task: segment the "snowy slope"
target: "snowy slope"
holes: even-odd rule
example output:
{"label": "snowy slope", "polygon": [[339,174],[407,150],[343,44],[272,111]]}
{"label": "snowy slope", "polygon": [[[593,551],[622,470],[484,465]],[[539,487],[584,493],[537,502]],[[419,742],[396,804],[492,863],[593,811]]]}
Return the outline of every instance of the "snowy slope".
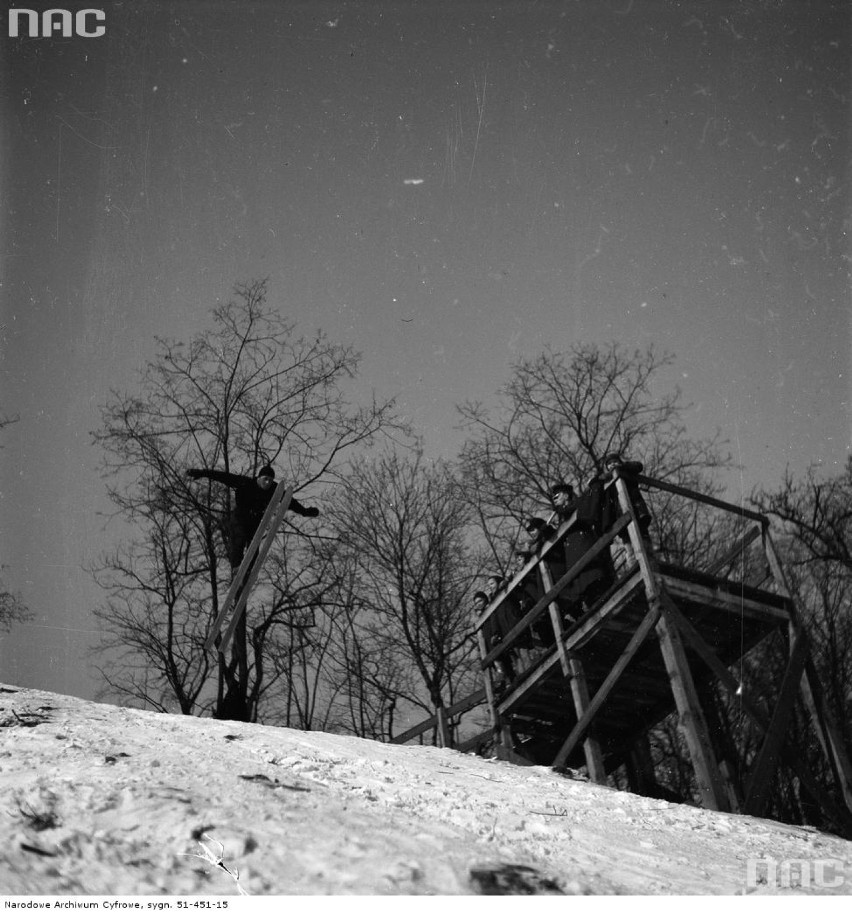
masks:
{"label": "snowy slope", "polygon": [[[45,692],[0,686],[0,819],[8,830],[0,863],[0,894],[186,895],[365,894],[579,893],[588,894],[738,894],[746,891],[746,860],[750,857],[831,861],[820,885],[757,884],[756,893],[852,893],[852,843],[813,830],[675,805],[568,779],[542,767],[519,767],[435,748],[387,745],[348,737],[131,710]],[[203,859],[202,845],[221,853],[221,867]]]}

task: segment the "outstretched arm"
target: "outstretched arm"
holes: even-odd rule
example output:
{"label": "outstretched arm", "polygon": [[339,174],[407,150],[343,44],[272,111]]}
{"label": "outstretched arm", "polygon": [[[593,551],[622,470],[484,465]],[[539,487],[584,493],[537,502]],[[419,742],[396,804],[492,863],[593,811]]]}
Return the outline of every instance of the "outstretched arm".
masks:
{"label": "outstretched arm", "polygon": [[309,507],[304,505],[295,498],[291,498],[289,506],[289,510],[306,517],[315,517],[319,515],[319,510],[315,507]]}
{"label": "outstretched arm", "polygon": [[216,470],[200,469],[188,469],[186,475],[193,479],[206,478],[226,485],[232,488],[238,487],[241,482],[244,481],[244,477],[236,474]]}

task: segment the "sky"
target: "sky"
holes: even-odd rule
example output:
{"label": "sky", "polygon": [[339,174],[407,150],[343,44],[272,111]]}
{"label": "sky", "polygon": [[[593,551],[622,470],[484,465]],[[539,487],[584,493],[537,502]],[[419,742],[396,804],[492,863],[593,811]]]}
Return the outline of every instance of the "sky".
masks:
{"label": "sky", "polygon": [[643,0],[328,2],[127,0],[106,5],[103,37],[8,38],[2,25],[2,275],[0,325],[0,414],[19,418],[0,432],[0,561],[4,583],[30,606],[35,619],[0,639],[0,679],[90,697],[99,683],[86,652],[99,637],[90,609],[105,600],[86,570],[128,530],[104,517],[109,508],[91,436],[111,390],[132,391],[159,338],[187,339],[210,325],[210,312],[239,282],[266,277],[269,301],[308,335],[320,328],[364,356],[353,395],[395,396],[434,456],[454,456],[462,440],[455,405],[469,399],[491,402],[518,358],[586,343],[652,344],[677,356],[665,382],[682,387],[689,427],[698,435],[720,429],[741,469],[730,481],[734,501],[813,464],[836,473],[850,452],[850,11],[849,0],[745,0],[714,2]]}

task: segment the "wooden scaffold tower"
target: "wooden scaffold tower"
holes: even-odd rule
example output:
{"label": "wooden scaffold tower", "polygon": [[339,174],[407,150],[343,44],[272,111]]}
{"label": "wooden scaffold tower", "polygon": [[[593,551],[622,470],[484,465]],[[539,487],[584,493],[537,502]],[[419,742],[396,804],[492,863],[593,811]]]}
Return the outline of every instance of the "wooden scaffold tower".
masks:
{"label": "wooden scaffold tower", "polygon": [[[484,697],[492,721],[488,729],[457,748],[477,751],[490,741],[497,756],[518,763],[548,765],[558,770],[584,767],[590,781],[605,784],[615,770],[624,770],[631,791],[665,797],[655,778],[648,733],[673,712],[687,746],[701,807],[760,816],[766,813],[779,764],[794,774],[802,791],[842,833],[852,836],[852,766],[816,674],[800,612],[786,578],[765,515],[660,481],[616,469],[600,490],[613,506],[607,528],[599,527],[577,561],[576,538],[582,521],[578,510],[563,515],[554,532],[492,600],[476,623],[485,690],[448,709],[441,722],[446,745],[446,717],[467,710]],[[640,489],[686,499],[738,517],[736,539],[724,555],[701,571],[657,558],[638,507]],[[775,695],[753,697],[741,673],[744,657],[770,636],[783,639],[786,665]],[[711,690],[720,685],[759,738],[759,749],[743,763],[732,756]],[[797,746],[787,740],[797,701],[818,739],[832,775],[834,797],[819,784]],[[613,568],[608,588],[578,614],[566,612],[566,595],[583,574],[603,561]],[[497,638],[492,636],[498,616],[517,620]],[[436,722],[432,718],[394,740],[403,742]],[[611,553],[619,548],[629,556],[619,568],[612,564]],[[736,573],[748,564],[758,575]]]}

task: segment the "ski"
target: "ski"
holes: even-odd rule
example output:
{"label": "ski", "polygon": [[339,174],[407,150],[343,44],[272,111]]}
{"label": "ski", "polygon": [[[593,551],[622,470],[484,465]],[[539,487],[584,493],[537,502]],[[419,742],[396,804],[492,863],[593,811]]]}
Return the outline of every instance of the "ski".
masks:
{"label": "ski", "polygon": [[[210,650],[214,646],[218,646],[218,652],[223,653],[230,641],[240,616],[245,609],[249,593],[253,587],[291,501],[294,490],[279,483],[265,511],[260,523],[232,580],[225,599],[212,627],[204,646],[204,650]],[[227,629],[217,645],[216,642],[225,619],[233,608],[233,613]]]}

